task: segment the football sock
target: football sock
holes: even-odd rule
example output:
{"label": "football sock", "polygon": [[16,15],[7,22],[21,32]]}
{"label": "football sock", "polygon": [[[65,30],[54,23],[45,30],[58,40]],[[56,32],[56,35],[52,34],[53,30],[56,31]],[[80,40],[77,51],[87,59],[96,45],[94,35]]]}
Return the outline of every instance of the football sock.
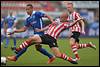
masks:
{"label": "football sock", "polygon": [[43,54],[49,57],[50,58],[54,57],[44,49],[43,48],[39,48],[38,51]]}
{"label": "football sock", "polygon": [[77,59],[79,59],[79,56],[77,51],[78,49],[77,50],[77,46],[78,45],[74,44],[72,46],[71,44],[72,51]]}
{"label": "football sock", "polygon": [[79,44],[78,47],[78,49],[82,48],[91,47],[91,45],[89,44]]}
{"label": "football sock", "polygon": [[20,50],[16,56],[16,59],[18,59],[22,54],[26,52],[27,48],[22,48],[24,49]]}
{"label": "football sock", "polygon": [[33,43],[27,41],[23,42],[18,48],[14,49],[19,52],[21,50],[24,48],[26,48],[31,45],[33,44]]}
{"label": "football sock", "polygon": [[60,58],[65,59],[63,60],[67,60],[67,55],[63,53],[62,53]]}
{"label": "football sock", "polygon": [[31,42],[26,41],[22,43],[19,47],[21,49],[22,49],[29,46],[31,43]]}

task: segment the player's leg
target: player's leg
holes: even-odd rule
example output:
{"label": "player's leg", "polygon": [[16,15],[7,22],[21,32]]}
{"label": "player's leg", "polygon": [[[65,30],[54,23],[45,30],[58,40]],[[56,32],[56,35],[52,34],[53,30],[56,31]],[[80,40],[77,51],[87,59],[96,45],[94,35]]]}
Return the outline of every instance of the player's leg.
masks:
{"label": "player's leg", "polygon": [[15,49],[16,47],[16,37],[13,37],[14,47]]}
{"label": "player's leg", "polygon": [[[17,48],[14,50],[18,51],[18,54],[17,55],[9,56],[6,58],[11,61],[16,61],[22,54],[26,52],[26,48],[30,46],[32,46],[30,45],[34,43],[32,42],[37,43],[41,43],[42,42],[40,37],[39,36],[39,35],[34,36],[36,35],[33,36],[29,38],[25,41]],[[24,49],[25,49],[25,50],[24,51]]]}
{"label": "player's leg", "polygon": [[73,34],[70,38],[70,43],[72,50],[72,51],[74,54],[77,60],[80,60],[80,58],[78,54],[78,50],[77,46],[79,42],[79,38],[78,40],[80,33],[76,32],[73,32]]}
{"label": "player's leg", "polygon": [[86,43],[85,44],[81,43],[83,44],[78,44],[78,49],[90,47],[91,48],[96,49],[96,48],[95,44],[91,44],[93,43],[92,42]]}
{"label": "player's leg", "polygon": [[73,60],[73,58],[69,57],[64,53],[61,53],[58,48],[59,47],[52,47],[51,49],[56,57],[60,58],[64,60],[66,60],[73,64],[77,64],[76,60]]}
{"label": "player's leg", "polygon": [[20,56],[26,52],[28,47],[21,49],[23,50],[18,51],[14,50],[17,49],[13,47],[12,49],[16,54],[17,55],[12,57],[15,59],[12,60],[16,61]]}
{"label": "player's leg", "polygon": [[58,48],[56,47],[52,47],[51,49],[55,56],[62,59],[67,59],[67,55],[60,52]]}
{"label": "player's leg", "polygon": [[[49,57],[49,58],[53,58],[55,56],[53,56],[46,51],[46,50],[42,48],[40,44],[37,44],[36,47],[37,50],[43,54]],[[13,56],[15,59],[16,60],[24,53],[26,52],[27,48],[28,47],[24,48],[21,50],[17,52],[16,56]]]}
{"label": "player's leg", "polygon": [[7,48],[9,44],[9,42],[11,35],[8,35],[8,33],[10,33],[12,29],[10,28],[8,28],[6,34],[6,41],[5,48]]}
{"label": "player's leg", "polygon": [[23,49],[19,51],[16,55],[6,57],[8,58],[6,59],[13,61],[17,61],[19,57],[23,55],[27,50],[27,48],[23,48]]}
{"label": "player's leg", "polygon": [[15,61],[22,55],[27,51],[28,47],[26,47],[19,51],[16,51],[16,48],[12,47],[11,49],[16,53],[16,56],[11,56],[13,57],[13,61]]}
{"label": "player's leg", "polygon": [[[16,48],[16,40],[17,42],[16,38],[16,34],[12,34],[14,44],[14,48]],[[13,28],[13,30],[16,30],[16,28]]]}
{"label": "player's leg", "polygon": [[10,36],[6,34],[6,41],[5,48],[7,48],[9,44]]}
{"label": "player's leg", "polygon": [[36,50],[38,51],[46,56],[49,56],[47,57],[52,58],[54,56],[52,55],[43,48],[42,49],[42,45],[38,44],[36,45],[35,46]]}
{"label": "player's leg", "polygon": [[7,48],[8,47],[10,38],[8,37],[6,37],[6,41],[5,48]]}
{"label": "player's leg", "polygon": [[78,32],[74,32],[70,39],[70,42],[72,50],[75,55],[76,59],[79,60],[80,59],[78,55],[78,51],[76,50],[83,48],[90,47],[94,49],[96,49],[96,46],[90,42],[91,43],[85,44],[79,44],[79,39],[80,33]]}
{"label": "player's leg", "polygon": [[42,41],[39,35],[35,35],[29,38],[20,45],[18,49],[17,47],[16,50],[18,50],[18,51],[22,49],[31,45],[32,44],[37,43],[41,43]]}
{"label": "player's leg", "polygon": [[[69,58],[66,54],[60,52],[57,44],[57,40],[54,38],[50,36],[49,35],[47,39],[46,36],[44,42],[45,40],[45,44],[47,41],[47,43],[53,52],[55,56],[62,59],[67,60],[72,63],[75,64],[77,63],[76,60],[74,62],[73,60],[70,56]],[[52,60],[48,60],[48,63],[50,63],[55,59],[50,59]]]}

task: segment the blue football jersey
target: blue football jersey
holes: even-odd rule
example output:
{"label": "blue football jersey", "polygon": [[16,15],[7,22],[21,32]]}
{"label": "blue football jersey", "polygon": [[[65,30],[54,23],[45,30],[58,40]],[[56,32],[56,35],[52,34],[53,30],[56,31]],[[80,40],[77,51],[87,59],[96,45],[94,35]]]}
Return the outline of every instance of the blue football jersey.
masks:
{"label": "blue football jersey", "polygon": [[41,12],[35,11],[33,11],[32,15],[27,18],[25,24],[26,28],[27,27],[31,26],[33,28],[34,32],[34,34],[44,34],[44,32],[36,32],[35,30],[36,28],[40,29],[44,27],[44,24],[42,18],[45,14]]}
{"label": "blue football jersey", "polygon": [[7,24],[7,28],[11,28],[16,21],[17,21],[16,17],[11,16],[7,16],[5,19],[5,21]]}

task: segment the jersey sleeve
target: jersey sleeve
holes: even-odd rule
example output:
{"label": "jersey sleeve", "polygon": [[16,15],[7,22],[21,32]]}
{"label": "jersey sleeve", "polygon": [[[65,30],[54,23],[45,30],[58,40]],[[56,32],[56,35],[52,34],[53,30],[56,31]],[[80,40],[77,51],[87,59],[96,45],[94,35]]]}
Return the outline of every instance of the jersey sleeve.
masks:
{"label": "jersey sleeve", "polygon": [[45,14],[42,12],[36,12],[36,15],[39,17],[44,17]]}

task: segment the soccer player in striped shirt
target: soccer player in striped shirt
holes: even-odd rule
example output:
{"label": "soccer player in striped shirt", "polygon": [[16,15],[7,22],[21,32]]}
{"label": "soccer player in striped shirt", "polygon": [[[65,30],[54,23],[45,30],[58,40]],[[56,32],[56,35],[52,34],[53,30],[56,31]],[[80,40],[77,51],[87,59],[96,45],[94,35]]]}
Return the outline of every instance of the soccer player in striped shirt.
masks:
{"label": "soccer player in striped shirt", "polygon": [[[35,35],[29,38],[20,45],[19,48],[16,48],[16,51],[19,51],[27,47],[28,47],[33,43],[44,44],[48,44],[51,49],[56,57],[66,60],[67,60],[72,63],[75,64],[77,64],[76,60],[74,60],[70,57],[69,57],[65,54],[60,52],[57,44],[57,39],[60,33],[66,29],[66,28],[70,28],[71,26],[76,25],[74,24],[80,20],[82,19],[79,19],[74,22],[69,24],[68,22],[60,23],[62,22],[56,23],[58,22],[52,22],[52,24],[49,24],[51,25],[45,27],[41,29],[38,29],[39,32],[42,31],[46,30],[44,35]],[[15,56],[8,56],[8,58],[7,56],[8,60],[15,61],[13,60],[17,57]],[[16,31],[12,32],[14,33],[18,32]]]}
{"label": "soccer player in striped shirt", "polygon": [[[79,38],[80,34],[85,34],[85,30],[84,25],[85,27],[84,22],[83,20],[80,20],[78,24],[77,22],[74,26],[70,27],[70,32],[71,30],[72,34],[70,37],[70,43],[72,50],[72,51],[75,55],[76,59],[79,60],[80,58],[77,51],[78,49],[83,48],[90,47],[96,49],[96,46],[90,42],[91,43],[85,44],[79,44]],[[72,22],[80,18],[81,18],[80,14],[78,13],[74,10],[73,3],[69,2],[68,4],[67,2],[67,7],[68,13],[69,13],[67,18],[66,18],[68,22]],[[61,16],[65,16],[68,14],[65,13]]]}

